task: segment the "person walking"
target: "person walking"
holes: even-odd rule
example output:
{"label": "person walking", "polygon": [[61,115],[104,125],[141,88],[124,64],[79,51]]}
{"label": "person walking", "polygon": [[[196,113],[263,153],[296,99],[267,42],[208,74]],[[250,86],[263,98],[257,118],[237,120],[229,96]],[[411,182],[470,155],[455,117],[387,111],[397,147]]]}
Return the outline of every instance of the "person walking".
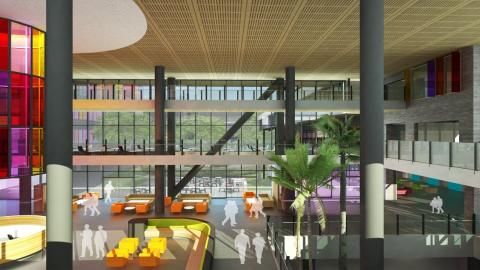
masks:
{"label": "person walking", "polygon": [[222,222],[222,226],[225,226],[225,223],[229,220],[230,220],[230,224],[232,227],[236,225],[236,215],[238,212],[238,207],[235,201],[229,200],[225,206],[224,208],[225,214],[225,218]]}
{"label": "person walking", "polygon": [[84,225],[84,229],[80,234],[81,238],[82,236],[81,253],[80,258],[84,258],[85,256],[86,249],[90,250],[89,251],[90,257],[93,256],[92,240],[93,234],[91,229],[90,229],[88,224],[86,224]]}
{"label": "person walking", "polygon": [[248,236],[245,233],[244,229],[241,229],[239,234],[235,237],[234,242],[235,247],[237,250],[239,255],[240,263],[243,264],[245,263],[246,251],[247,247],[250,248],[250,240]]}
{"label": "person walking", "polygon": [[437,196],[437,206],[438,214],[442,214],[445,213],[443,209],[443,199],[439,196]]}
{"label": "person walking", "polygon": [[114,190],[114,188],[112,184],[112,181],[107,181],[109,182],[105,185],[104,189],[106,197],[105,198],[105,203],[109,203],[110,204],[112,202],[111,195]]}
{"label": "person walking", "polygon": [[261,264],[261,262],[263,250],[265,246],[265,241],[264,239],[258,231],[256,234],[255,232],[255,238],[253,238],[252,243],[255,248],[255,251],[258,265],[259,264]]}

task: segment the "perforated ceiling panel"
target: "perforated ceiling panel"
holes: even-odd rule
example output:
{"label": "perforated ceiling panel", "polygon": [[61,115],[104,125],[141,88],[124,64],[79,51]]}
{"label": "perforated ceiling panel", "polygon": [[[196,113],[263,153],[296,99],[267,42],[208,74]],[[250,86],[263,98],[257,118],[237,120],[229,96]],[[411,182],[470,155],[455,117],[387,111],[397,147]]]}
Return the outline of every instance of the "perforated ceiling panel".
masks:
{"label": "perforated ceiling panel", "polygon": [[[298,79],[359,78],[359,0],[144,0],[135,0],[147,17],[148,29],[144,37],[134,45],[114,51],[91,54],[75,54],[74,59],[74,77],[81,78],[153,78],[154,65],[166,65],[167,75],[179,78],[268,79],[283,75],[285,66],[296,66]],[[459,48],[480,42],[480,0],[385,0],[385,73],[391,74]]]}

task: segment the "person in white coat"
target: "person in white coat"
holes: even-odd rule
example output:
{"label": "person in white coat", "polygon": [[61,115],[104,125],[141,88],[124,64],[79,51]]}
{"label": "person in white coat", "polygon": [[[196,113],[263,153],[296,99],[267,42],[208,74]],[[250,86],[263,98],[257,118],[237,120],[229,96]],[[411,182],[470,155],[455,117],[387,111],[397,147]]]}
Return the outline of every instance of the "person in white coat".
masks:
{"label": "person in white coat", "polygon": [[238,212],[238,207],[235,201],[229,200],[225,206],[224,208],[225,212],[225,218],[222,222],[222,226],[224,226],[227,221],[230,220],[230,224],[232,227],[236,225],[236,215]]}
{"label": "person in white coat", "polygon": [[[98,226],[98,230],[96,233],[95,231],[94,240],[96,254],[96,258],[101,258],[105,257],[105,245],[107,241],[107,232],[103,230],[103,226],[101,225]],[[100,254],[101,252],[101,256]]]}

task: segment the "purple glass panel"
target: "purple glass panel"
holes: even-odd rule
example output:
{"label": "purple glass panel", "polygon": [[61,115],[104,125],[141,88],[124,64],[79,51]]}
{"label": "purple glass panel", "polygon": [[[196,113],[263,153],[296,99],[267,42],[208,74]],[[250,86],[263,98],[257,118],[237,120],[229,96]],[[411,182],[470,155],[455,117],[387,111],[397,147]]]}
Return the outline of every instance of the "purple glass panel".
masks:
{"label": "purple glass panel", "polygon": [[0,126],[4,126],[8,125],[8,118],[7,120],[8,114],[8,85],[8,73],[6,72],[0,72]]}
{"label": "purple glass panel", "polygon": [[11,131],[11,175],[13,176],[30,175],[29,150],[29,138],[28,134],[29,128],[12,128]]}
{"label": "purple glass panel", "polygon": [[427,63],[428,76],[427,74],[427,96],[430,97],[434,97],[436,93],[435,84],[436,77],[435,68],[435,60],[432,60]]}
{"label": "purple glass panel", "polygon": [[12,178],[10,179],[0,179],[0,200],[18,200],[19,198],[19,179],[17,178]]}

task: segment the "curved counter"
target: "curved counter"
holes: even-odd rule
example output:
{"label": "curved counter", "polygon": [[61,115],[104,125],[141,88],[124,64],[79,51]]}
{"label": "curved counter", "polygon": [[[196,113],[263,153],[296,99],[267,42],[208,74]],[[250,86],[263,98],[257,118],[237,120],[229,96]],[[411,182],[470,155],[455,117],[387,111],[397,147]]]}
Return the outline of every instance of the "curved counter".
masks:
{"label": "curved counter", "polygon": [[[0,264],[1,264],[27,257],[46,248],[46,216],[28,215],[22,215],[20,216],[8,216],[0,217],[0,242],[1,246],[0,259]],[[9,235],[15,239],[10,240]]]}

